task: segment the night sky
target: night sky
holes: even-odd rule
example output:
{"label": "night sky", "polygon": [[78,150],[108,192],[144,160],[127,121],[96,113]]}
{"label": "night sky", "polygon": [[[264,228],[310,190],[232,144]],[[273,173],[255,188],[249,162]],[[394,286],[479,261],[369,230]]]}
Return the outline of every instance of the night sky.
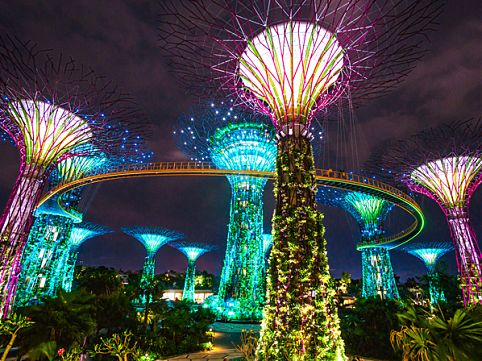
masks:
{"label": "night sky", "polygon": [[[171,133],[176,120],[198,99],[187,95],[170,72],[157,46],[157,2],[145,0],[120,1],[62,0],[37,1],[25,0],[0,1],[0,31],[39,43],[40,47],[56,49],[112,79],[132,95],[151,121],[153,132],[148,145],[155,151],[155,161],[178,161],[187,159],[175,146]],[[356,110],[357,161],[362,165],[373,148],[389,138],[408,136],[426,127],[448,121],[479,116],[482,97],[480,77],[481,71],[481,2],[476,0],[448,1],[437,31],[431,34],[430,51],[401,86],[385,97],[375,100]],[[115,181],[102,184],[95,192],[95,197],[83,219],[113,228],[115,233],[89,240],[81,248],[79,259],[84,265],[99,265],[134,270],[142,268],[145,254],[143,247],[135,240],[119,232],[121,226],[137,225],[165,227],[185,233],[189,240],[213,243],[219,246],[219,250],[202,256],[197,263],[198,268],[219,274],[222,266],[229,213],[230,188],[227,179],[204,177],[158,177]],[[361,258],[354,245],[359,235],[355,222],[341,210],[323,207],[330,265],[335,276],[346,270],[359,279],[361,271]],[[449,240],[449,233],[442,212],[432,200],[419,196],[419,201],[426,215],[428,225],[417,240]],[[0,175],[0,210],[5,205],[18,171],[18,153],[11,145],[0,143],[0,155],[3,165]],[[322,148],[326,153],[322,166],[336,168],[337,144],[345,133],[340,125],[332,121],[327,128],[327,142]],[[414,257],[394,251],[392,257],[394,272],[404,278],[424,273],[423,264]],[[184,270],[187,261],[176,249],[166,246],[158,252],[156,271]],[[470,213],[478,238],[482,238],[482,187],[478,188],[472,199]],[[265,193],[265,229],[269,230],[273,207],[272,184],[268,184]],[[387,228],[394,231],[409,225],[410,220],[396,212],[388,221]],[[451,271],[455,270],[454,254],[450,253],[443,258]]]}

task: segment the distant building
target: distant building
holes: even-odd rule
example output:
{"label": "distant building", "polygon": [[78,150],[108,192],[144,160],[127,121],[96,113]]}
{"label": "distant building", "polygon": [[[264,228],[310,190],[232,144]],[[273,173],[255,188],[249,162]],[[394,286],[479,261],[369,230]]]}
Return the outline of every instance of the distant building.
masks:
{"label": "distant building", "polygon": [[[162,299],[168,299],[173,301],[176,300],[182,300],[183,293],[183,289],[168,289],[164,291]],[[206,298],[213,295],[213,294],[212,290],[205,290],[199,289],[201,290],[195,290],[194,297],[194,301],[197,303],[203,303]]]}

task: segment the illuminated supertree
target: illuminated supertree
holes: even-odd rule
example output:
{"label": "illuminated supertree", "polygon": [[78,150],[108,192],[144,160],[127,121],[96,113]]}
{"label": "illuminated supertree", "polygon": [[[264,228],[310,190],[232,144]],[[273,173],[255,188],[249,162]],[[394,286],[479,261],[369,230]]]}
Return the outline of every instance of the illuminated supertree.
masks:
{"label": "illuminated supertree", "polygon": [[[83,215],[89,202],[89,187],[75,189],[60,196],[52,198],[35,211],[35,220],[31,229],[22,260],[22,269],[20,274],[15,306],[19,307],[38,302],[44,297],[54,297],[60,287],[70,292],[74,268],[70,265],[74,259],[69,255],[71,247],[69,243],[71,229],[74,224],[82,221]],[[59,183],[73,181],[93,171],[114,165],[125,163],[141,163],[151,158],[152,153],[148,151],[142,138],[138,135],[124,131],[122,141],[119,145],[119,150],[108,154],[97,152],[80,156],[74,156],[59,162],[49,179],[50,186],[54,186]],[[86,144],[75,149],[76,153],[82,154],[92,145]],[[82,202],[82,198],[87,198],[86,202]]]}
{"label": "illuminated supertree", "polygon": [[455,250],[459,274],[461,279],[464,304],[482,303],[482,258],[474,231],[471,225],[468,213],[468,208],[471,196],[477,187],[482,181],[482,119],[464,121],[460,121],[425,130],[404,140],[392,141],[374,155],[371,164],[375,167],[382,168],[397,180],[403,182],[410,190],[423,194],[436,201],[446,216]]}
{"label": "illuminated supertree", "polygon": [[135,227],[123,227],[122,231],[138,240],[145,248],[147,253],[144,264],[140,285],[142,289],[147,289],[151,284],[155,274],[155,257],[160,248],[171,241],[178,240],[184,238],[184,235],[180,233],[166,229],[153,227],[133,226]]}
{"label": "illuminated supertree", "polygon": [[393,207],[393,204],[377,197],[363,193],[346,191],[324,187],[320,187],[318,191],[317,198],[319,202],[327,205],[341,208],[350,214],[357,222],[360,228],[361,238],[356,247],[362,252],[362,297],[369,298],[375,297],[385,299],[399,298],[398,290],[395,279],[388,249],[377,245],[383,240],[384,234],[383,224],[388,214]]}
{"label": "illuminated supertree", "polygon": [[440,302],[445,302],[446,300],[443,290],[440,286],[439,276],[436,270],[436,266],[439,259],[445,254],[454,250],[453,244],[446,242],[410,242],[410,243],[403,245],[400,249],[420,259],[425,265],[427,269],[427,276],[429,284],[429,292],[431,304],[434,305]]}
{"label": "illuminated supertree", "polygon": [[[218,168],[233,170],[273,171],[275,167],[276,149],[275,134],[268,123],[250,113],[241,112],[230,107],[231,102],[218,104],[212,103],[207,106],[194,108],[190,115],[181,118],[178,126],[174,131],[179,147],[197,161],[211,160]],[[266,179],[233,174],[227,176],[232,189],[229,226],[224,265],[222,270],[218,295],[221,300],[239,303],[242,314],[232,315],[235,317],[260,318],[264,302],[263,273],[264,264],[263,245],[263,202],[262,197]]]}
{"label": "illuminated supertree", "polygon": [[[67,243],[66,252],[59,252],[59,255],[65,259],[64,261],[60,261],[55,272],[56,278],[61,282],[62,288],[66,291],[70,292],[74,276],[75,268],[78,256],[80,246],[87,240],[96,236],[107,234],[112,232],[112,230],[103,226],[84,221],[82,223],[74,225],[71,230],[69,239]],[[58,282],[52,282],[51,288],[55,289]]]}
{"label": "illuminated supertree", "polygon": [[35,211],[35,221],[30,231],[28,240],[24,250],[22,261],[22,268],[20,273],[17,292],[15,300],[15,307],[22,307],[31,304],[38,303],[44,296],[54,296],[49,291],[49,280],[52,275],[51,272],[57,260],[55,256],[56,249],[59,244],[64,244],[68,240],[64,239],[69,236],[72,225],[79,220],[75,215],[67,212],[58,206],[57,199],[52,199],[45,203]]}
{"label": "illuminated supertree", "polygon": [[122,140],[121,128],[133,130],[132,124],[140,119],[140,114],[126,95],[118,91],[112,84],[71,60],[49,51],[40,50],[36,45],[22,42],[7,36],[1,36],[0,44],[0,126],[14,141],[20,153],[20,169],[15,186],[8,201],[4,212],[0,219],[0,236],[2,243],[0,251],[2,267],[0,271],[0,282],[1,316],[6,318],[13,303],[17,285],[22,254],[32,222],[34,209],[42,192],[50,172],[58,162],[76,155],[74,148],[89,143],[93,145],[88,154],[98,151],[109,152]]}
{"label": "illuminated supertree", "polygon": [[202,243],[190,242],[184,242],[181,241],[170,243],[170,245],[177,249],[185,255],[188,261],[188,265],[186,271],[184,287],[182,299],[187,300],[194,302],[195,288],[195,263],[199,257],[206,253],[214,250],[216,248],[214,246]]}
{"label": "illuminated supertree", "polygon": [[273,220],[273,243],[268,281],[268,298],[258,351],[258,358],[271,360],[288,355],[302,359],[343,359],[343,342],[340,335],[338,318],[333,298],[334,290],[330,278],[321,215],[316,209],[314,169],[309,127],[316,113],[345,98],[346,104],[385,92],[398,83],[413,68],[413,64],[423,53],[422,46],[439,10],[439,3],[431,0],[379,1],[350,0],[346,1],[295,0],[291,1],[247,0],[171,1],[161,3],[160,49],[169,55],[174,67],[190,89],[208,92],[218,91],[255,110],[270,116],[279,136],[276,187],[277,206]]}

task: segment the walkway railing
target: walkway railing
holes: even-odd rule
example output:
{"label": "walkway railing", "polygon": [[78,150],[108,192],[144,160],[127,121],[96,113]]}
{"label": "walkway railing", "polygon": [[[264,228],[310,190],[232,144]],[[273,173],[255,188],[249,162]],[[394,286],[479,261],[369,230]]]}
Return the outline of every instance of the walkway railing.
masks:
{"label": "walkway railing", "polygon": [[[204,176],[214,176],[241,175],[274,179],[275,172],[265,172],[253,170],[229,170],[216,168],[214,164],[207,162],[160,162],[156,163],[120,165],[106,168],[100,168],[95,171],[85,174],[79,179],[69,182],[61,183],[42,196],[39,205],[55,195],[86,185],[110,180],[148,176],[187,176],[191,175]],[[396,188],[378,180],[349,172],[337,171],[329,169],[316,169],[316,181],[320,185],[368,193],[389,201],[408,212],[415,220],[411,226],[401,232],[386,238],[377,246],[395,247],[408,241],[420,233],[424,225],[423,215],[419,206],[413,198]],[[373,247],[376,245],[364,245],[360,244],[358,248]]]}

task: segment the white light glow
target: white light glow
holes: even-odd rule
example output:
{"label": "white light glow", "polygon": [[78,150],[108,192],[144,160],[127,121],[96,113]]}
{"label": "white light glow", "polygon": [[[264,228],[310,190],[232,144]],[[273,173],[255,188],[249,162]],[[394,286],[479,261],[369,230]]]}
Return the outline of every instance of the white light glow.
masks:
{"label": "white light glow", "polygon": [[75,146],[82,144],[90,140],[93,135],[87,121],[81,118],[74,113],[52,104],[37,100],[20,100],[9,103],[9,111],[10,115],[20,128],[22,132],[26,149],[26,158],[27,162],[33,161],[42,165],[48,165],[61,155]]}
{"label": "white light glow", "polygon": [[239,68],[238,73],[243,83],[257,98],[267,103],[281,124],[294,119],[300,123],[309,122],[311,112],[320,95],[337,81],[343,68],[343,49],[338,42],[336,36],[329,31],[313,23],[291,21],[269,27],[249,41],[244,51],[239,58]]}
{"label": "white light glow", "polygon": [[461,156],[459,157],[450,157],[432,161],[420,166],[413,171],[410,176],[412,181],[428,189],[444,205],[451,207],[463,207],[466,201],[468,190],[472,181],[482,169],[482,159],[477,157]]}

